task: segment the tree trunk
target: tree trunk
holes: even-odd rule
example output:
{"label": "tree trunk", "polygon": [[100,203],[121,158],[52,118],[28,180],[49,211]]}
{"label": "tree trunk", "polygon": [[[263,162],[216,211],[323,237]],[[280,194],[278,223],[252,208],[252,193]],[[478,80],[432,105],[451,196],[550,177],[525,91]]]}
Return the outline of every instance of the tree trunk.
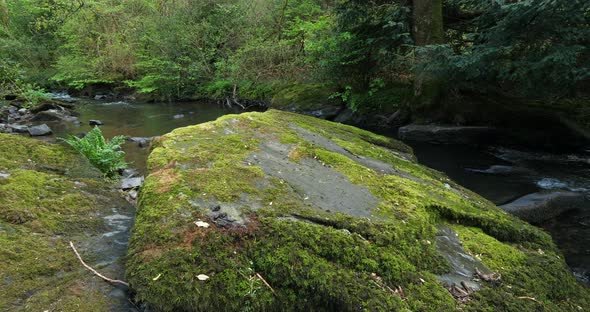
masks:
{"label": "tree trunk", "polygon": [[6,0],[0,0],[0,26],[1,24],[4,28],[8,28],[9,24],[9,18],[7,5]]}
{"label": "tree trunk", "polygon": [[[415,43],[417,47],[444,43],[444,38],[442,8],[442,0],[413,0],[413,30]],[[427,72],[420,72],[416,71],[414,79],[414,85],[415,105],[414,110],[419,110],[432,108],[439,103],[441,95],[441,82]],[[430,57],[429,52],[418,51],[417,56],[417,63],[429,62]]]}

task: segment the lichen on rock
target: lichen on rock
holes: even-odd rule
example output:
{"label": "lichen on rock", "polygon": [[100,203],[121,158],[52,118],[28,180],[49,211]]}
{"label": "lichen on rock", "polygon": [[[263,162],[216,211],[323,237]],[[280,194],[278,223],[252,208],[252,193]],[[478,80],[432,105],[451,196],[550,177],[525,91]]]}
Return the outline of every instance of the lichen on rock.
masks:
{"label": "lichen on rock", "polygon": [[[510,215],[479,196],[461,187],[442,174],[417,163],[410,148],[395,140],[352,127],[295,114],[272,110],[267,112],[225,116],[213,122],[177,129],[156,140],[148,162],[150,173],[143,186],[129,250],[127,278],[137,294],[136,299],[156,310],[169,311],[308,311],[397,311],[508,310],[535,311],[544,308],[554,311],[575,311],[590,304],[590,292],[575,282],[560,253],[546,233]],[[502,276],[502,284],[479,281],[482,287],[465,303],[457,302],[441,283],[440,277],[450,272],[452,266],[435,242],[441,226],[456,234],[464,249],[475,261]],[[207,275],[206,281],[197,277]]]}

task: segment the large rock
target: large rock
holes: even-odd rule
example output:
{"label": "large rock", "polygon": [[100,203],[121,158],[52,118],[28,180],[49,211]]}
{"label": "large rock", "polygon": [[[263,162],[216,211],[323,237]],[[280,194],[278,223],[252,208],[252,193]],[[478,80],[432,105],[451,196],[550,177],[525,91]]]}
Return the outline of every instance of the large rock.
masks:
{"label": "large rock", "polygon": [[31,112],[35,114],[43,111],[52,110],[58,110],[62,111],[68,109],[72,109],[75,107],[73,104],[60,101],[51,99],[47,100],[45,100],[41,103],[32,108],[31,107]]}
{"label": "large rock", "polygon": [[[440,173],[417,164],[409,147],[391,139],[352,127],[305,116],[271,110],[267,112],[225,116],[213,122],[177,129],[154,141],[148,163],[150,173],[143,184],[127,262],[127,277],[139,300],[148,309],[166,311],[399,311],[453,311],[457,310],[490,311],[506,309],[535,310],[540,306],[549,311],[568,310],[575,306],[586,307],[590,302],[590,291],[577,284],[560,254],[546,233],[503,211],[479,196],[461,187]],[[479,291],[463,304],[459,304],[441,282],[462,283]],[[501,283],[472,280],[477,270],[484,274],[501,273]],[[553,290],[559,283],[559,295]],[[536,300],[520,299],[523,295]]]}
{"label": "large rock", "polygon": [[412,124],[399,128],[398,133],[400,139],[407,141],[412,141],[427,142],[447,144],[479,144],[488,142],[494,138],[495,134],[495,129],[488,127],[458,126],[421,125]]}
{"label": "large rock", "polygon": [[93,168],[73,150],[62,145],[50,144],[22,136],[0,134],[0,311],[131,311],[126,298],[115,298],[112,294],[112,286],[100,280],[81,265],[69,245],[70,241],[74,242],[83,259],[109,277],[122,279],[123,269],[118,259],[125,255],[127,235],[134,211],[111,186],[103,181],[100,172]]}
{"label": "large rock", "polygon": [[565,191],[546,191],[526,195],[499,207],[506,211],[526,221],[534,223],[539,223],[557,216],[570,210],[583,208],[589,206],[590,202],[586,201],[585,195],[581,193]]}
{"label": "large rock", "polygon": [[71,122],[77,120],[77,117],[71,115],[69,111],[61,109],[50,109],[48,110],[41,111],[35,114],[35,116],[30,120],[35,121],[58,121]]}

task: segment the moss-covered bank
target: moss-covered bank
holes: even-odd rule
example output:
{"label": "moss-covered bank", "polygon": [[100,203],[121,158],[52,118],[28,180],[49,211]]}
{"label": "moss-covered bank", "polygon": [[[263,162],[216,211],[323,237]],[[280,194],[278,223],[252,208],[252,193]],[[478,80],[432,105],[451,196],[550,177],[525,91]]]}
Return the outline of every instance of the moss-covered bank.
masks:
{"label": "moss-covered bank", "polygon": [[82,255],[92,264],[101,258],[87,247],[90,241],[98,240],[107,227],[103,216],[111,211],[111,207],[124,207],[125,203],[119,200],[117,193],[111,191],[109,185],[98,179],[101,175],[83,159],[64,147],[14,135],[0,134],[0,231],[0,311],[109,311],[113,301],[105,295],[112,289],[95,278],[81,266],[68,245],[69,240],[75,241]]}
{"label": "moss-covered bank", "polygon": [[[352,127],[294,114],[271,110],[267,112],[225,116],[213,122],[174,130],[156,141],[148,162],[150,173],[143,188],[129,252],[127,278],[137,293],[137,299],[163,311],[452,311],[579,311],[590,306],[590,291],[576,282],[549,236],[542,231],[504,212],[479,196],[461,187],[440,173],[417,164],[410,148],[394,140]],[[488,268],[502,275],[501,286],[482,282],[482,288],[465,304],[457,302],[436,278],[452,268],[434,246],[438,225],[448,225],[457,233],[466,251]]]}

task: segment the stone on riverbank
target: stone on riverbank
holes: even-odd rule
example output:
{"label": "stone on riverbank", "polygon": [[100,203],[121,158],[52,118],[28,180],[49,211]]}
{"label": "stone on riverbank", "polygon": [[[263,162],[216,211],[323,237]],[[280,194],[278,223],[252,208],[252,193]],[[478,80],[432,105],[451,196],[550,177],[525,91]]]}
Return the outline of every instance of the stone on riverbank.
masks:
{"label": "stone on riverbank", "polygon": [[488,127],[460,126],[421,125],[411,124],[398,129],[400,139],[410,141],[426,142],[446,144],[482,144],[491,141],[495,134],[495,129]]}
{"label": "stone on riverbank", "polygon": [[300,113],[324,119],[331,119],[336,117],[340,112],[344,110],[344,105],[337,99],[331,96],[337,91],[333,88],[322,85],[314,84],[302,84],[300,85],[294,85],[277,92],[273,98],[270,105],[271,108]]}
{"label": "stone on riverbank", "polygon": [[[461,187],[440,173],[417,164],[410,148],[394,140],[352,127],[303,116],[271,110],[267,112],[225,116],[213,122],[178,129],[154,141],[148,164],[150,172],[143,185],[129,252],[127,278],[137,293],[136,298],[155,310],[294,311],[348,311],[357,310],[380,311],[464,311],[503,310],[535,311],[541,306],[550,311],[575,311],[590,304],[590,291],[577,284],[548,234],[503,211],[479,196]],[[440,282],[447,277],[469,279],[477,266],[502,275],[501,285],[478,281],[479,289],[466,304],[459,304]],[[470,266],[462,272],[454,272],[457,253],[444,250],[459,250],[470,257]],[[436,248],[441,226],[447,235],[455,235],[448,248]],[[535,297],[534,301],[518,297]]]}
{"label": "stone on riverbank", "polygon": [[52,134],[52,130],[45,124],[40,125],[28,127],[28,131],[30,136],[44,136]]}
{"label": "stone on riverbank", "polygon": [[566,191],[546,191],[526,195],[499,207],[504,210],[528,222],[536,223],[540,223],[558,216],[563,213],[575,209],[581,209],[589,204],[583,193],[579,193]]}
{"label": "stone on riverbank", "polygon": [[120,308],[127,298],[117,299],[109,297],[112,287],[95,277],[82,267],[69,247],[68,242],[73,241],[84,258],[91,265],[102,263],[107,265],[99,267],[101,272],[120,279],[121,269],[119,263],[112,262],[117,250],[119,256],[124,254],[125,246],[118,247],[117,240],[123,241],[120,234],[104,238],[102,234],[121,230],[122,224],[110,224],[109,219],[113,214],[112,207],[121,207],[119,214],[129,207],[111,187],[102,181],[100,173],[74,152],[63,146],[46,143],[20,136],[0,134],[0,234],[0,311],[107,311]]}

